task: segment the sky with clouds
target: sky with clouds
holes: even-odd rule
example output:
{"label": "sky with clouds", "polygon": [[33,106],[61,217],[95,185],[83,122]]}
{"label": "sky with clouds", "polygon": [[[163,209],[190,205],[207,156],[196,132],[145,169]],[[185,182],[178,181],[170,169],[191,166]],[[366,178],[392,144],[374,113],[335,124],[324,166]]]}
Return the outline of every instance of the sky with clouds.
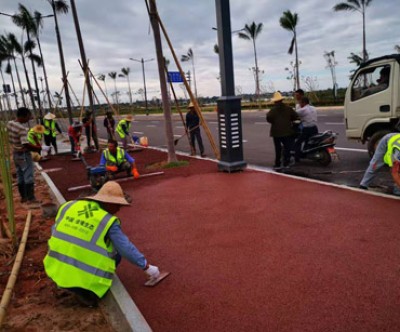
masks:
{"label": "sky with clouds", "polygon": [[[287,53],[292,36],[290,32],[280,27],[279,19],[284,11],[289,10],[300,15],[297,27],[300,67],[300,76],[313,78],[319,88],[332,87],[331,75],[323,55],[325,51],[335,51],[337,64],[336,73],[339,87],[347,87],[350,70],[355,68],[347,58],[351,52],[360,53],[362,49],[362,15],[357,12],[334,12],[331,8],[340,1],[330,0],[305,0],[301,1],[285,0],[276,1],[260,0],[230,0],[232,30],[240,29],[246,24],[263,23],[263,29],[257,40],[258,65],[263,72],[260,78],[263,89],[289,91],[293,88],[292,81],[287,79],[288,73],[285,69],[295,57]],[[87,56],[90,60],[90,66],[94,74],[107,74],[114,71],[119,73],[122,67],[130,67],[131,90],[135,93],[143,86],[141,64],[128,58],[145,59],[155,58],[154,41],[144,1],[135,0],[76,0],[76,4]],[[216,26],[215,1],[207,0],[198,1],[188,0],[159,0],[157,4],[160,16],[168,32],[176,52],[180,56],[192,48],[194,55],[198,94],[202,96],[220,96],[218,57],[213,51],[217,38],[216,32],[211,28]],[[367,49],[371,57],[395,53],[394,46],[400,44],[400,38],[397,31],[400,24],[400,0],[372,0],[366,12],[367,32]],[[82,98],[83,80],[78,62],[80,56],[71,11],[67,14],[58,15],[69,79],[78,98]],[[234,58],[235,84],[243,93],[253,93],[255,89],[254,78],[250,68],[254,66],[254,56],[251,42],[232,36]],[[53,18],[46,18],[40,37],[51,90],[61,91],[61,72]],[[146,63],[146,79],[149,98],[160,95],[156,60]],[[22,0],[18,1],[32,11],[37,10],[44,15],[51,14],[51,7],[47,0]],[[11,31],[21,37],[21,30],[12,24],[10,17],[0,15],[0,35]],[[17,12],[18,0],[2,0],[0,12],[12,14]],[[125,78],[118,78],[116,83],[124,101],[128,102],[127,85]],[[176,70],[171,54],[164,41],[164,54],[171,62],[169,69]],[[114,90],[114,81],[107,76],[106,81],[109,92]],[[186,62],[182,64],[185,71],[192,69],[190,63]],[[183,96],[183,90],[177,84],[176,89],[179,96]],[[133,99],[141,99],[140,94],[135,94]],[[39,68],[38,76],[44,76]]]}

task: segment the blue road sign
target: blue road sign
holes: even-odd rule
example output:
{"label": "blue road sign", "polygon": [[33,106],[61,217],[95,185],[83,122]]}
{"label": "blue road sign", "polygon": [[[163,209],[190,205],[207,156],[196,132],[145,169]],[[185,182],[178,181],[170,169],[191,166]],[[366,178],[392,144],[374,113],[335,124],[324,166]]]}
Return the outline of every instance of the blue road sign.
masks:
{"label": "blue road sign", "polygon": [[184,81],[183,80],[181,76],[180,72],[168,72],[168,82],[176,83],[180,83]]}

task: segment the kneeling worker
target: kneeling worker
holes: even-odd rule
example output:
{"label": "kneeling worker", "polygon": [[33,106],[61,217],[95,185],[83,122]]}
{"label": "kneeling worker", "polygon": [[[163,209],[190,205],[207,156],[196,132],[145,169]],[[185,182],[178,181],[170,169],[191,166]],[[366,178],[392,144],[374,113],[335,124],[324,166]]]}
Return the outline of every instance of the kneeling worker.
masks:
{"label": "kneeling worker", "polygon": [[126,171],[128,176],[133,175],[135,179],[140,176],[138,172],[136,167],[135,160],[123,149],[118,147],[118,142],[112,139],[108,139],[108,148],[103,151],[100,162],[100,166],[105,166],[107,171],[111,177],[115,174],[122,171]]}
{"label": "kneeling worker", "polygon": [[45,133],[45,127],[42,125],[36,125],[32,128],[28,130],[27,139],[29,143],[37,149],[37,151],[31,152],[32,158],[33,161],[38,162],[42,159],[41,155],[43,134]]}
{"label": "kneeling worker", "polygon": [[141,268],[151,280],[160,277],[158,266],[149,265],[145,257],[134,245],[122,231],[120,220],[114,215],[119,211],[121,206],[129,205],[119,184],[113,181],[108,181],[94,196],[67,202],[60,206],[56,218],[51,237],[48,242],[49,250],[44,260],[44,265],[46,273],[60,288],[64,288],[74,292],[82,303],[89,306],[96,306],[99,299],[103,297],[111,286],[113,276],[122,257]]}

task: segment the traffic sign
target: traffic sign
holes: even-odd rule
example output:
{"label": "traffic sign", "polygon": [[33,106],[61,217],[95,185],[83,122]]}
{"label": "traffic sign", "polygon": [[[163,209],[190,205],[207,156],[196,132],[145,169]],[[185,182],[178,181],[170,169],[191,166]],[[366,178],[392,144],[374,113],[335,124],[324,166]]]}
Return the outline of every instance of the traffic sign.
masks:
{"label": "traffic sign", "polygon": [[183,82],[182,76],[181,75],[179,71],[177,72],[168,72],[168,82],[176,83],[180,83]]}

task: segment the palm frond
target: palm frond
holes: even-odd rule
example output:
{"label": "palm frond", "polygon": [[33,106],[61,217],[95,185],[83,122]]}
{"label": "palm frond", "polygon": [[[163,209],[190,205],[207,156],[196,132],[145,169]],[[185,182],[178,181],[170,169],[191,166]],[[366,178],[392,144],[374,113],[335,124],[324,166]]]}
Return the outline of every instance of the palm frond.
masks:
{"label": "palm frond", "polygon": [[186,55],[182,55],[181,57],[181,61],[184,62],[191,60],[190,59],[190,57]]}
{"label": "palm frond", "polygon": [[10,74],[12,73],[12,68],[10,62],[8,62],[5,69],[5,73]]}
{"label": "palm frond", "polygon": [[64,14],[68,13],[69,9],[69,7],[66,1],[62,0],[59,0],[54,2],[55,7],[55,11],[59,13],[64,13]]}
{"label": "palm frond", "polygon": [[249,40],[252,38],[244,32],[239,32],[238,34],[239,38],[247,40]]}
{"label": "palm frond", "polygon": [[108,73],[108,76],[113,79],[115,80],[117,76],[117,73],[115,72],[112,72]]}
{"label": "palm frond", "polygon": [[219,48],[218,44],[215,44],[214,47],[214,53],[219,54]]}
{"label": "palm frond", "polygon": [[346,3],[340,3],[336,5],[333,8],[334,11],[358,11],[358,9],[353,6]]}
{"label": "palm frond", "polygon": [[29,53],[28,58],[33,61],[39,66],[43,65],[42,64],[42,60],[40,56],[35,54],[30,54]]}

